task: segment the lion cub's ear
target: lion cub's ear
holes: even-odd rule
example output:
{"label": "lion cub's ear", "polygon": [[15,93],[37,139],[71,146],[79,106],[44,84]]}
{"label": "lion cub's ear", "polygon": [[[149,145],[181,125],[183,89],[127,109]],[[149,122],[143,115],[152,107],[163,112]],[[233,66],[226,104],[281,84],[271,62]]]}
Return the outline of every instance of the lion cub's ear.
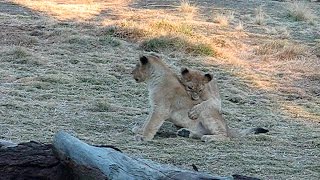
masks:
{"label": "lion cub's ear", "polygon": [[204,82],[206,83],[210,82],[213,78],[214,77],[210,74],[208,73],[204,75]]}
{"label": "lion cub's ear", "polygon": [[180,73],[181,71],[182,79],[183,80],[190,81],[191,77],[189,76],[191,76],[189,71],[186,67],[182,67]]}
{"label": "lion cub's ear", "polygon": [[181,70],[181,75],[185,75],[189,73],[189,71],[186,67],[182,67]]}
{"label": "lion cub's ear", "polygon": [[141,56],[140,59],[141,64],[144,65],[148,63],[148,58],[145,56]]}

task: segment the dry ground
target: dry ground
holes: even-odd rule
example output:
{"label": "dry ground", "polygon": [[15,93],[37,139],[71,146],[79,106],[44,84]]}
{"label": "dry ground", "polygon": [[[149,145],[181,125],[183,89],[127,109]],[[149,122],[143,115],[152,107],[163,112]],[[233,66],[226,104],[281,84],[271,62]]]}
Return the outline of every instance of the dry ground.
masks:
{"label": "dry ground", "polygon": [[[221,175],[228,175],[237,173],[255,176],[264,179],[319,179],[320,175],[320,34],[320,4],[315,2],[307,3],[310,8],[297,15],[290,13],[288,9],[294,3],[279,1],[228,1],[198,1],[180,6],[180,1],[135,1],[53,0],[47,1],[13,0],[0,2],[0,139],[10,139],[17,142],[32,140],[46,142],[50,142],[55,132],[65,130],[90,143],[115,145],[127,153],[165,163],[191,168],[191,164],[195,164],[203,171]],[[142,124],[148,113],[147,93],[145,84],[136,84],[130,75],[138,56],[145,50],[157,51],[176,71],[181,66],[187,66],[214,73],[218,81],[223,100],[224,115],[231,127],[243,128],[257,126],[267,127],[270,131],[267,135],[251,136],[226,142],[213,142],[207,145],[197,140],[174,137],[175,128],[167,122],[153,141],[139,143],[132,140],[131,128],[136,124]]]}

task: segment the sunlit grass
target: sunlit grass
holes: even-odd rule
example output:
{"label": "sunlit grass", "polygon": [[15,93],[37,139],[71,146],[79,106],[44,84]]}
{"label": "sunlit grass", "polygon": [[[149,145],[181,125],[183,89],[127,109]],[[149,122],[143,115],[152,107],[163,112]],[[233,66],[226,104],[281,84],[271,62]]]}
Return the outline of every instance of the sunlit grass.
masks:
{"label": "sunlit grass", "polygon": [[[26,1],[18,0],[21,4],[25,3],[37,13],[36,6],[47,5],[42,7],[46,17],[29,15],[17,16],[5,13],[0,19],[6,26],[1,27],[0,60],[1,65],[0,112],[1,117],[0,136],[17,141],[25,141],[34,140],[44,142],[51,142],[53,134],[61,129],[70,131],[82,139],[93,144],[114,144],[127,153],[142,156],[168,164],[177,164],[188,167],[190,163],[196,163],[205,172],[221,174],[227,174],[241,170],[244,174],[273,179],[316,179],[319,174],[317,170],[319,138],[318,128],[319,108],[319,72],[318,46],[305,44],[304,40],[298,43],[293,42],[299,28],[286,26],[285,21],[292,23],[290,19],[276,16],[283,19],[281,26],[291,32],[293,37],[282,41],[277,35],[282,32],[276,26],[273,33],[266,33],[265,29],[271,29],[269,22],[273,23],[273,12],[268,3],[263,9],[264,13],[268,13],[261,22],[265,26],[257,26],[253,19],[256,3],[247,7],[251,9],[249,21],[243,20],[242,6],[223,7],[232,1],[220,1],[221,7],[210,1],[197,1],[198,16],[191,20],[184,18],[194,11],[184,12],[176,8],[176,1],[133,1],[129,6],[126,0],[97,0],[74,0]],[[136,124],[143,124],[148,115],[149,108],[146,84],[136,84],[130,74],[139,55],[146,51],[157,51],[173,70],[179,70],[181,65],[213,73],[217,79],[222,98],[224,116],[231,127],[245,128],[259,126],[267,127],[271,132],[261,136],[250,136],[226,142],[214,142],[206,144],[194,139],[175,138],[158,136],[151,142],[133,142],[131,128]],[[228,19],[228,25],[223,27],[218,23],[213,23],[211,8],[224,8],[236,12],[232,20]],[[68,4],[82,7],[101,3],[102,11],[99,7],[87,10],[60,6]],[[174,134],[176,129],[168,123],[160,130],[165,134],[169,132]],[[30,36],[34,28],[41,32],[41,36]],[[49,2],[56,7],[50,11]],[[297,157],[304,157],[302,165]],[[244,5],[245,0],[234,4]],[[58,12],[59,7],[68,12]],[[252,31],[252,27],[257,28],[258,32]],[[169,4],[163,9],[162,3]],[[37,28],[39,24],[46,28]],[[289,91],[294,85],[295,91]],[[33,129],[42,129],[37,133]],[[239,28],[235,27],[240,20]],[[302,26],[307,23],[298,23]]]}
{"label": "sunlit grass", "polygon": [[222,26],[228,26],[230,21],[232,21],[234,18],[234,12],[232,11],[224,11],[226,12],[214,13],[213,16],[213,22],[220,24]]}
{"label": "sunlit grass", "polygon": [[282,105],[282,107],[285,113],[289,116],[293,118],[297,118],[301,120],[310,121],[310,120],[316,122],[320,123],[320,111],[316,112],[310,112],[310,110],[307,110],[307,108],[300,105],[298,105],[292,102],[284,102]]}
{"label": "sunlit grass", "polygon": [[190,13],[192,14],[197,12],[197,8],[196,6],[191,4],[188,0],[181,0],[180,3],[180,5],[179,10],[184,13]]}
{"label": "sunlit grass", "polygon": [[104,3],[91,0],[86,0],[76,1],[68,0],[61,2],[57,1],[35,0],[13,0],[13,2],[17,3],[37,11],[40,11],[55,17],[60,20],[70,20],[83,21],[88,20],[99,14],[103,8],[103,4]]}
{"label": "sunlit grass", "polygon": [[288,42],[289,41],[283,40],[275,40],[268,42],[260,46],[255,50],[256,54],[261,55],[270,55],[273,57],[278,59],[279,60],[291,60],[306,55],[307,51],[306,47],[304,46]]}
{"label": "sunlit grass", "polygon": [[195,55],[212,56],[216,55],[216,53],[214,49],[208,44],[198,43],[194,43],[189,41],[182,37],[172,36],[174,37],[166,36],[160,36],[162,37],[158,37],[147,40],[143,42],[142,42],[141,46],[144,50],[148,51],[161,52],[172,52],[176,51],[185,52],[185,53]]}

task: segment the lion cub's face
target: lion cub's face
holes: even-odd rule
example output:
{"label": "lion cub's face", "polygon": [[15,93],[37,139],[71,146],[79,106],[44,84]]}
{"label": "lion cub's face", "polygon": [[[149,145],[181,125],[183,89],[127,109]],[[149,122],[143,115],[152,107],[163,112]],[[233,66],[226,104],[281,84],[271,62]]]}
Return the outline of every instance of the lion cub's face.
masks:
{"label": "lion cub's face", "polygon": [[149,66],[148,65],[148,61],[149,61],[147,57],[146,56],[142,56],[142,58],[141,56],[139,62],[137,62],[136,66],[132,72],[133,77],[136,81],[137,82],[139,83],[145,81],[149,75],[148,70]]}
{"label": "lion cub's face", "polygon": [[184,86],[189,95],[191,96],[192,100],[199,100],[202,95],[205,88],[205,85],[212,80],[213,76],[210,74],[203,74],[202,72],[194,70],[190,70],[186,68],[182,68],[181,71],[181,82]]}

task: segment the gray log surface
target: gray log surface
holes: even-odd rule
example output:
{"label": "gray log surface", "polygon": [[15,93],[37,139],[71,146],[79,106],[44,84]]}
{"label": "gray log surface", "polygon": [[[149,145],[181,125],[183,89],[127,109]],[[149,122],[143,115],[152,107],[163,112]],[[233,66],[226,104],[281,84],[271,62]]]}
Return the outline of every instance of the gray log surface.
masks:
{"label": "gray log surface", "polygon": [[148,160],[130,157],[125,154],[111,148],[105,148],[92,146],[85,143],[63,131],[59,131],[55,136],[53,143],[53,145],[60,159],[66,162],[69,166],[73,167],[74,171],[78,176],[79,179],[117,179],[121,180],[140,179],[138,180],[149,179],[174,180],[201,180],[224,180],[235,179],[231,176],[226,177],[214,176],[199,172],[181,169],[176,167],[158,163]]}

